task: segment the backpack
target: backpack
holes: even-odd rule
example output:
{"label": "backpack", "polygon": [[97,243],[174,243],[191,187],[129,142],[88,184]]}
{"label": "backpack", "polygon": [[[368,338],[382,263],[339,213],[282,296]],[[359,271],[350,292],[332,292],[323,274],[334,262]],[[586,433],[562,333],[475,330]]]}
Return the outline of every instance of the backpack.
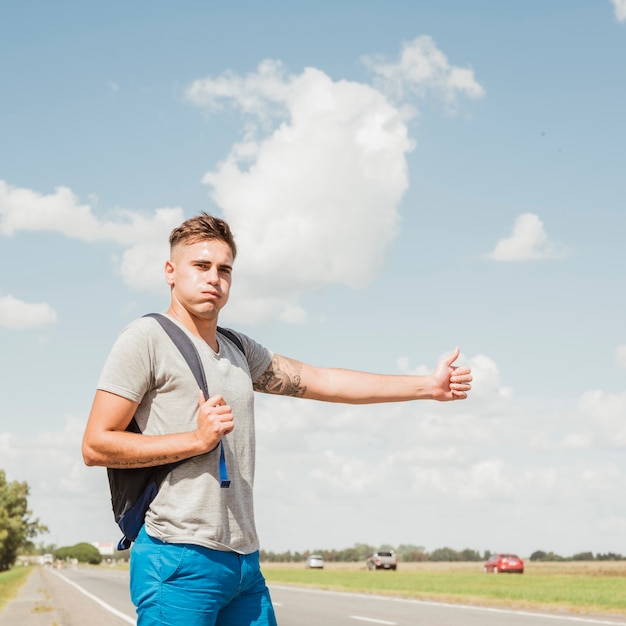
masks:
{"label": "backpack", "polygon": [[[112,507],[115,521],[124,534],[117,546],[118,550],[127,550],[136,538],[144,522],[146,511],[158,492],[159,487],[170,471],[187,460],[187,459],[163,465],[141,468],[107,468]],[[191,370],[205,398],[209,399],[209,392],[203,368],[197,351],[191,340],[183,330],[165,316],[155,313],[144,315],[156,319],[180,351]],[[226,488],[230,487],[222,442],[218,444],[220,451],[219,468],[220,474],[220,487]],[[218,326],[218,332],[227,337],[244,353],[243,345],[238,337],[232,332]],[[134,417],[126,428],[127,432],[142,433]]]}

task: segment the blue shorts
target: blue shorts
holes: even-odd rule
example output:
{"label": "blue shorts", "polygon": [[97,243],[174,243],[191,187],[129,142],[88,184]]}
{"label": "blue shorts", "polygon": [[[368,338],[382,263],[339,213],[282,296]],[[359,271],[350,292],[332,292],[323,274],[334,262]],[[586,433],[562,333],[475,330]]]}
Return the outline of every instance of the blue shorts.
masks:
{"label": "blue shorts", "polygon": [[130,566],[130,578],[131,598],[137,608],[138,626],[276,626],[277,622],[267,586],[261,572],[258,552],[247,555],[213,550],[191,544],[179,544],[165,543],[148,535],[143,527],[132,547]]}

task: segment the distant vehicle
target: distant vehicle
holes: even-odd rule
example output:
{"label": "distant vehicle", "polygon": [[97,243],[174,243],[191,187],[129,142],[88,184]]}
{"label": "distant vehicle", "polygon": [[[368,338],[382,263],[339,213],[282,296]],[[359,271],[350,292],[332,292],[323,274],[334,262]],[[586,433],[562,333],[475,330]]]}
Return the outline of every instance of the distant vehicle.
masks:
{"label": "distant vehicle", "polygon": [[514,554],[506,554],[505,553],[492,555],[485,563],[483,569],[485,573],[516,573],[523,574],[524,570],[524,561]]}
{"label": "distant vehicle", "polygon": [[47,553],[42,556],[42,564],[47,565],[52,565],[54,561],[54,558],[52,554],[48,553]]}
{"label": "distant vehicle", "polygon": [[305,564],[305,568],[310,569],[324,569],[324,561],[322,556],[318,555],[310,555],[307,559]]}
{"label": "distant vehicle", "polygon": [[368,570],[376,570],[380,569],[397,570],[397,558],[394,552],[381,550],[373,553],[368,556],[366,560],[366,566]]}

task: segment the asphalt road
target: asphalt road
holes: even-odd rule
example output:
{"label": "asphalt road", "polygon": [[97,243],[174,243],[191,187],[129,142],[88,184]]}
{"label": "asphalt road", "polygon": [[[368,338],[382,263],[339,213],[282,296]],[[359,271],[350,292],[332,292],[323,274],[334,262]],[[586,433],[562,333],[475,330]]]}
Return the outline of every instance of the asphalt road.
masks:
{"label": "asphalt road", "polygon": [[527,612],[420,601],[389,597],[277,586],[272,586],[272,595],[278,617],[279,626],[472,626],[582,626],[626,624],[626,620],[613,620],[609,618],[587,618]]}
{"label": "asphalt road", "polygon": [[[271,591],[280,626],[537,626],[605,626],[626,625],[626,619],[620,618],[562,615],[427,602],[371,595],[344,593],[273,585]],[[59,570],[41,567],[33,573],[18,597],[0,615],[0,626],[122,626],[135,623],[135,611],[129,597],[128,586],[128,573],[102,566],[98,568],[74,568]]]}

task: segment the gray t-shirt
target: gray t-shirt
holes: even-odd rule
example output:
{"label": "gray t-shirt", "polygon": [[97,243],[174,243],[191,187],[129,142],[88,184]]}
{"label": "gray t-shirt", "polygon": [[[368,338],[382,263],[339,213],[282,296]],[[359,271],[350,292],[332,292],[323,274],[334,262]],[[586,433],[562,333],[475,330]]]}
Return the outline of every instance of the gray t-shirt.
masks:
{"label": "gray t-shirt", "polygon": [[[166,542],[194,544],[218,550],[248,554],[260,548],[254,521],[253,494],[255,459],[254,394],[252,384],[268,367],[273,353],[245,335],[237,333],[244,347],[245,355],[225,336],[218,334],[219,350],[217,354],[203,341],[190,333],[172,317],[192,340],[200,356],[211,395],[221,394],[232,409],[235,426],[233,432],[222,439],[231,484],[229,488],[221,488],[219,474],[219,449],[185,461],[167,476],[146,515],[146,530],[149,535]],[[139,403],[135,418],[144,435],[151,435],[193,431],[197,425],[198,401],[198,386],[189,367],[175,345],[156,320],[149,318],[140,318],[129,324],[122,332],[111,350],[98,383],[98,389],[109,392]]]}

